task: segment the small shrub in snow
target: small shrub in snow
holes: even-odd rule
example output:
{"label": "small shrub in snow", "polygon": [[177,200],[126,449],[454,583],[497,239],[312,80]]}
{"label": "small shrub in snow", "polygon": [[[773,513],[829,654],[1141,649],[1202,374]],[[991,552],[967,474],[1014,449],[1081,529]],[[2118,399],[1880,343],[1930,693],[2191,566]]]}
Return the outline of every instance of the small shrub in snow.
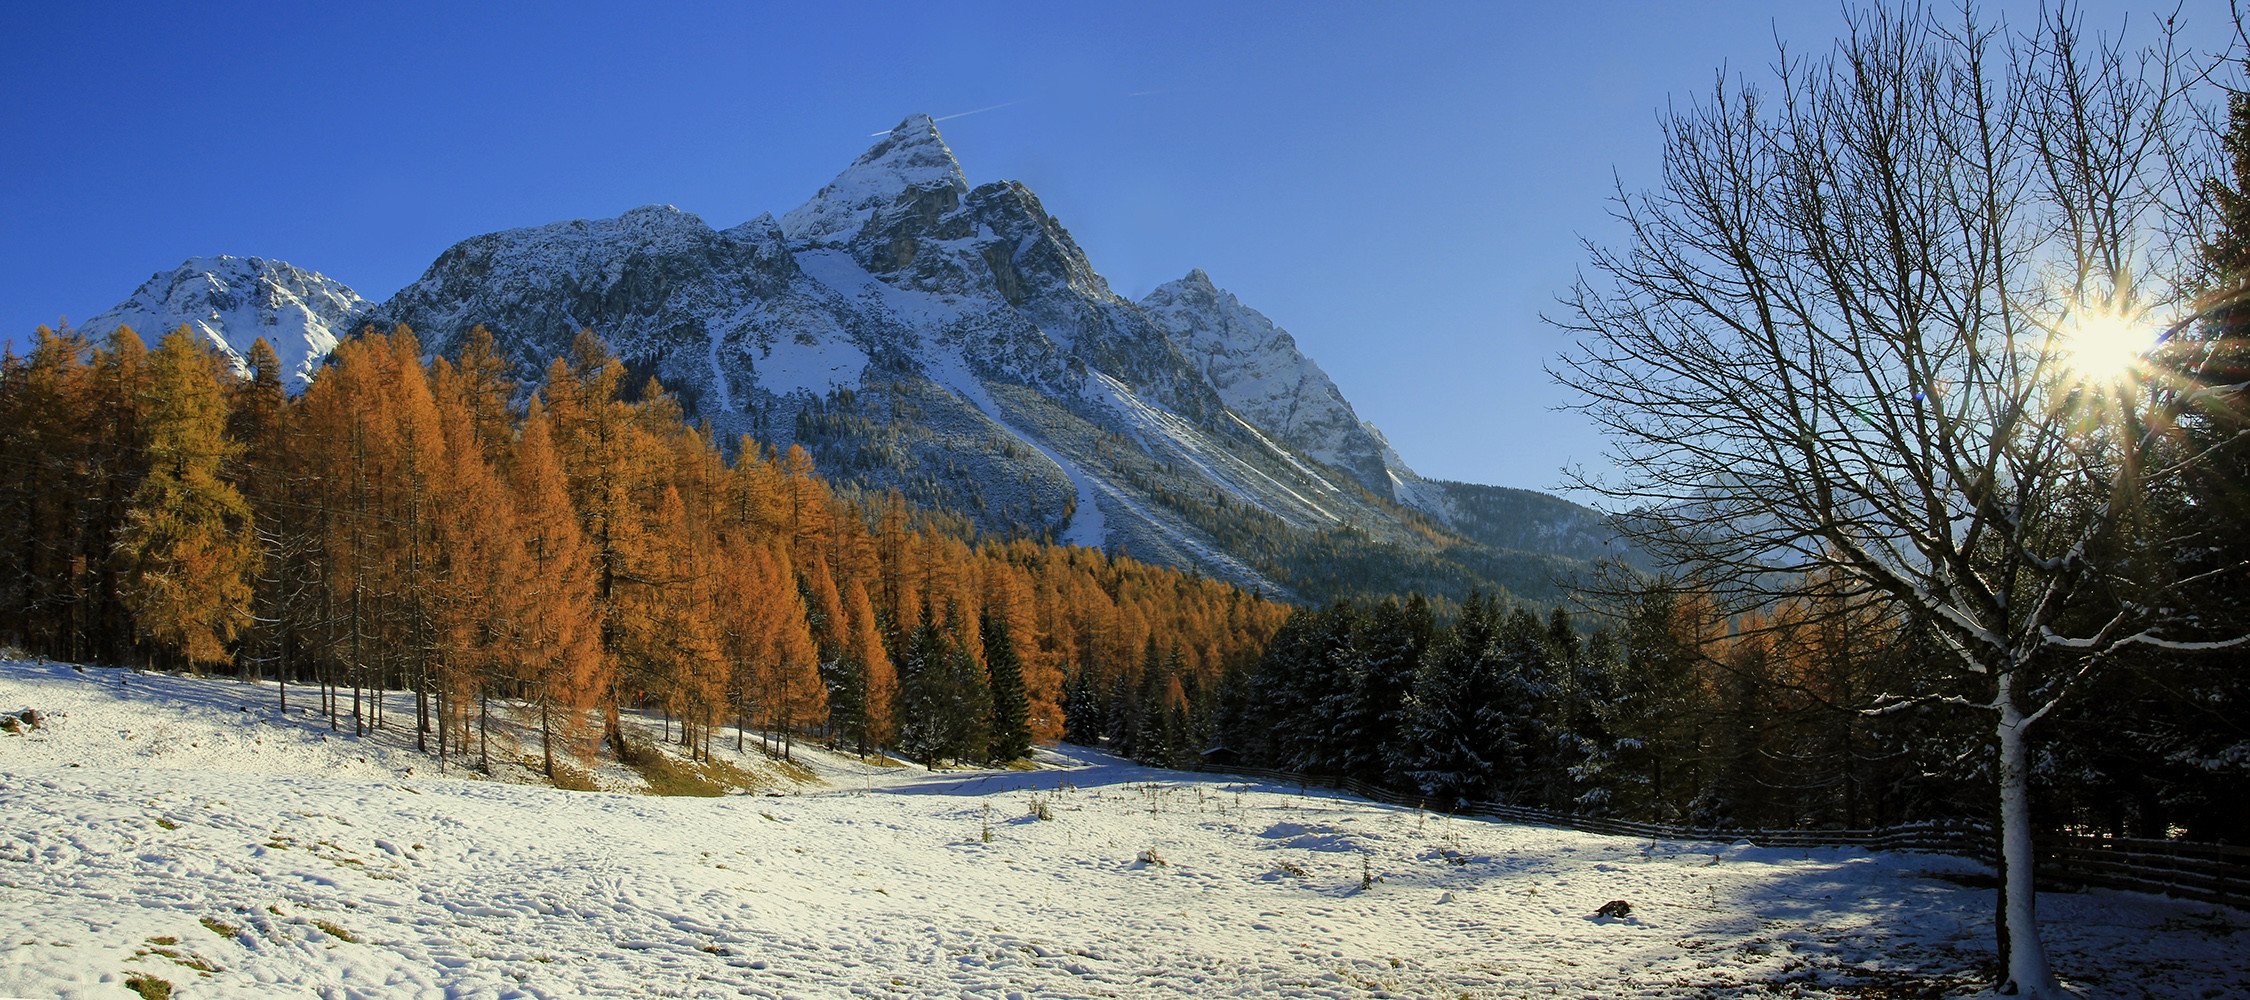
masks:
{"label": "small shrub in snow", "polygon": [[1039,820],[1045,821],[1053,819],[1051,805],[1046,798],[1035,795],[1030,798],[1030,815]]}
{"label": "small shrub in snow", "polygon": [[1168,865],[1168,861],[1154,848],[1141,850],[1137,859],[1144,864],[1156,866],[1163,866]]}
{"label": "small shrub in snow", "polygon": [[1601,918],[1621,919],[1627,917],[1631,910],[1631,904],[1627,901],[1619,899],[1607,902],[1597,909],[1594,916]]}

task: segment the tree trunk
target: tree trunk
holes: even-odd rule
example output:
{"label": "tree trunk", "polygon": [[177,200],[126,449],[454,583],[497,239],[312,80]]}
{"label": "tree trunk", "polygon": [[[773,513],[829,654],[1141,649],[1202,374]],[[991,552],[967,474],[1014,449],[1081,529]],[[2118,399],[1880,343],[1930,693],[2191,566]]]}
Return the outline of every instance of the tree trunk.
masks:
{"label": "tree trunk", "polygon": [[2016,702],[2017,675],[2012,669],[1999,672],[1997,706],[2000,716],[1995,730],[1998,740],[1997,780],[2001,823],[2002,901],[1998,931],[2004,965],[1997,995],[2063,999],[2067,997],[2054,978],[2037,928],[2035,900],[2035,855],[2028,783],[2028,754],[2024,732],[2027,722]]}
{"label": "tree trunk", "polygon": [[554,762],[552,750],[552,732],[550,720],[550,706],[543,695],[541,703],[541,725],[543,757],[546,777],[551,782],[555,779]]}

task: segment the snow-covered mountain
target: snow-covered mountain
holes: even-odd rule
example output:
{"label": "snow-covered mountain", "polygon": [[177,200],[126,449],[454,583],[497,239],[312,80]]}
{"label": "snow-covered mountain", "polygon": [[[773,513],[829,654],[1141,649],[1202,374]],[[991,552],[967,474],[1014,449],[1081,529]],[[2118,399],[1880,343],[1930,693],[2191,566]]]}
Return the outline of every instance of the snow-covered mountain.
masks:
{"label": "snow-covered mountain", "polygon": [[1527,598],[1553,594],[1550,575],[1606,552],[1612,536],[1595,513],[1542,494],[1427,480],[1416,474],[1287,333],[1197,270],[1133,303],[1115,293],[1068,232],[1021,183],[971,184],[929,117],[917,115],[904,121],[800,206],[722,230],[672,206],[643,206],[612,219],[571,221],[473,236],[446,250],[416,282],[374,307],[334,281],[273,261],[221,257],[188,261],[87,326],[133,325],[144,333],[190,323],[239,362],[255,336],[266,335],[299,387],[345,330],[408,324],[431,353],[451,354],[469,328],[484,325],[528,391],[583,330],[593,330],[640,376],[655,375],[727,440],[745,433],[779,448],[802,444],[831,478],[963,514],[988,532],[1035,534],[1213,574],[1272,593],[1310,598],[1417,588],[1445,593],[1501,586]]}
{"label": "snow-covered mountain", "polygon": [[[1063,225],[1020,183],[972,184],[928,116],[912,116],[881,139],[800,207],[722,230],[670,206],[476,236],[449,249],[415,282],[364,316],[379,328],[407,323],[433,352],[450,352],[470,327],[483,324],[527,384],[584,329],[596,331],[636,372],[656,375],[723,435],[748,433],[779,448],[803,444],[831,476],[965,514],[987,530],[1040,534],[1207,572],[1278,593],[1320,596],[1340,590],[1333,552],[1358,545],[1390,568],[1344,571],[1414,578],[1394,585],[1540,587],[1545,572],[1603,548],[1599,517],[1566,502],[1517,505],[1511,530],[1491,532],[1490,504],[1463,500],[1483,488],[1427,481],[1415,474],[1286,333],[1197,270],[1135,302],[1116,295]],[[1430,522],[1470,531],[1432,534]]]}
{"label": "snow-covered mountain", "polygon": [[80,325],[88,333],[103,337],[121,326],[130,327],[150,344],[183,324],[207,338],[242,374],[248,374],[247,358],[256,339],[264,336],[280,362],[286,387],[299,391],[342,336],[348,335],[371,303],[337,281],[278,260],[219,256],[191,258],[172,271],[155,274],[125,301]]}

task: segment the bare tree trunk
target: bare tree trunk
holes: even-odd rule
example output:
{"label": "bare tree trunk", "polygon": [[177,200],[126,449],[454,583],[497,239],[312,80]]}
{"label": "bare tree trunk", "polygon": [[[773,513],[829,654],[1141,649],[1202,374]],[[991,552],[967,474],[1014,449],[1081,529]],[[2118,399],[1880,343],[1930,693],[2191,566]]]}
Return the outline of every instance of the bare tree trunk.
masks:
{"label": "bare tree trunk", "polygon": [[544,774],[551,783],[555,779],[554,760],[552,746],[552,732],[550,716],[550,707],[545,698],[541,699],[541,727]]}
{"label": "bare tree trunk", "polygon": [[2004,669],[1999,675],[1997,738],[1999,747],[1996,780],[2001,824],[2000,851],[2003,879],[2003,901],[2000,934],[2003,981],[1996,991],[2003,995],[2041,995],[2056,988],[2042,939],[2037,931],[2035,883],[2036,857],[2028,784],[2029,764],[2024,732],[2027,721],[2016,705],[2016,672]]}

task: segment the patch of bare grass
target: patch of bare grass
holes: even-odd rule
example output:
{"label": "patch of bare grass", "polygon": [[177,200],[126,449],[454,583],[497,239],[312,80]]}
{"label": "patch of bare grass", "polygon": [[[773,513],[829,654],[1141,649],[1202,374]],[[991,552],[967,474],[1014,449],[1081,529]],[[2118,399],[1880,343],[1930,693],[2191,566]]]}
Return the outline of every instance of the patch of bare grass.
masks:
{"label": "patch of bare grass", "polygon": [[630,744],[621,761],[642,776],[650,795],[717,797],[735,789],[750,788],[760,784],[756,776],[740,768],[722,761],[690,762],[677,759],[652,746]]}
{"label": "patch of bare grass", "polygon": [[[559,761],[554,766],[554,773],[550,783],[556,788],[573,791],[599,791],[590,771]],[[542,770],[543,765],[539,761],[527,759],[526,764],[536,772]]]}

